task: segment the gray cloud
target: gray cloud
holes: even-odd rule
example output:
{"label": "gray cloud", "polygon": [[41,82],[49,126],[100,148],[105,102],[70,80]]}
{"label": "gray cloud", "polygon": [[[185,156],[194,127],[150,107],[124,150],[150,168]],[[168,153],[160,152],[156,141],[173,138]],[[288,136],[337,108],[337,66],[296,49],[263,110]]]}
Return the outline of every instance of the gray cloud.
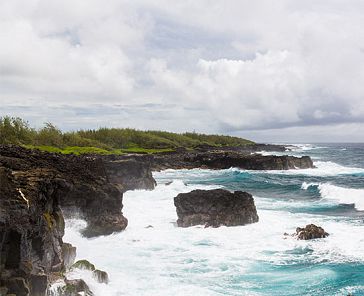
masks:
{"label": "gray cloud", "polygon": [[[0,5],[0,113],[22,116],[38,126],[45,121],[52,121],[64,129],[110,126],[162,129],[178,131],[193,130],[204,132],[221,132],[245,135],[261,141],[296,139],[314,140],[316,131],[322,131],[321,140],[339,141],[351,137],[355,142],[364,140],[356,127],[364,127],[364,36],[362,32],[364,7],[363,1],[316,0],[305,1],[291,0],[269,1],[197,1],[137,0],[132,2],[112,0],[107,5],[101,0],[62,1],[34,0],[4,0]],[[346,135],[340,135],[337,128],[342,128]]]}

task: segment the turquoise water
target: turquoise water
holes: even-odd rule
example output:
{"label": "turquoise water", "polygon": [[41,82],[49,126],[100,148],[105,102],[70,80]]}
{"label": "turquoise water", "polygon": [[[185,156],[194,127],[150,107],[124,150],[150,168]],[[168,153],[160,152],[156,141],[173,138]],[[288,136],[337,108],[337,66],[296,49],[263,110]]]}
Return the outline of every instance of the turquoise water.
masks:
{"label": "turquoise water", "polygon": [[[88,258],[100,268],[109,272],[111,283],[107,286],[94,283],[87,274],[83,274],[97,295],[305,295],[364,295],[364,144],[320,144],[316,145],[301,145],[288,153],[296,156],[309,155],[314,159],[315,169],[280,171],[248,171],[233,169],[215,171],[205,170],[169,170],[155,174],[158,185],[154,191],[137,191],[127,192],[124,197],[124,213],[129,220],[129,226],[125,232],[110,236],[89,240],[81,237],[77,230],[84,225],[82,221],[68,221],[65,239],[79,247],[78,258]],[[221,227],[216,229],[197,227],[182,229],[175,226],[176,214],[172,198],[181,192],[187,192],[196,188],[218,188],[247,191],[253,194],[260,219],[258,223],[240,227]],[[283,233],[294,233],[294,228],[315,222],[331,234],[328,238],[311,241],[298,241],[292,237],[285,237]],[[151,224],[154,228],[144,228]],[[173,181],[171,185],[164,184]]]}

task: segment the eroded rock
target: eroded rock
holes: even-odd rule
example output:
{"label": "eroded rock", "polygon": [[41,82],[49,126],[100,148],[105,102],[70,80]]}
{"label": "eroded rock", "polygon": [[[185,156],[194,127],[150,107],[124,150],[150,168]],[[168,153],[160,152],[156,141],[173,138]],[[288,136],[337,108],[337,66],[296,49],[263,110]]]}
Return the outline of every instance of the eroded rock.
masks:
{"label": "eroded rock", "polygon": [[76,247],[72,246],[73,245],[68,243],[64,243],[62,244],[62,248],[63,264],[65,269],[69,269],[75,261],[76,255]]}
{"label": "eroded rock", "polygon": [[174,198],[178,219],[176,224],[180,227],[187,227],[197,225],[204,225],[208,227],[231,226],[235,226],[248,224],[258,222],[259,218],[256,209],[252,195],[248,193],[240,191],[231,192],[221,189],[216,189],[214,190],[194,190],[188,193],[180,193]]}
{"label": "eroded rock", "polygon": [[93,271],[93,276],[99,283],[103,283],[108,284],[109,280],[107,272],[96,269],[96,270]]}
{"label": "eroded rock", "polygon": [[322,238],[325,238],[330,235],[321,227],[317,226],[313,224],[308,224],[310,225],[305,225],[307,226],[303,228],[297,227],[296,230],[295,236],[297,236],[297,239],[300,240],[306,240]]}

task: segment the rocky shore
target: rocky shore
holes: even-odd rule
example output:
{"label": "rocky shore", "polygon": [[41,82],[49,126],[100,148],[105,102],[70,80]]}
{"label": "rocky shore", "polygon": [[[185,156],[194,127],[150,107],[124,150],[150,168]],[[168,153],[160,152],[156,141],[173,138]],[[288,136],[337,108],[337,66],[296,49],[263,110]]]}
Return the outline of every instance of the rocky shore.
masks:
{"label": "rocky shore", "polygon": [[211,151],[186,151],[177,153],[163,154],[155,155],[152,162],[152,169],[158,171],[166,169],[191,169],[195,168],[216,169],[227,169],[233,167],[250,170],[277,170],[300,169],[314,168],[313,162],[310,157],[306,156],[298,157],[285,155],[281,156],[276,156],[272,155],[264,156],[260,154],[253,154],[248,150],[235,150],[231,151],[225,150],[213,150]]}
{"label": "rocky shore", "polygon": [[47,153],[15,146],[0,146],[0,280],[1,294],[32,295],[44,295],[49,285],[51,278],[58,278],[53,274],[62,272],[69,262],[64,253],[64,243],[62,239],[64,232],[64,217],[79,216],[85,219],[88,225],[83,234],[88,237],[108,234],[125,229],[127,225],[127,220],[122,213],[122,193],[126,185],[128,189],[153,189],[155,182],[147,165],[144,169],[143,164],[135,160],[130,160],[124,170],[138,172],[137,176],[130,173],[130,178],[124,175],[123,182],[119,182],[118,176],[112,175],[120,163],[98,157],[65,155]]}
{"label": "rocky shore", "polygon": [[[123,206],[122,199],[124,191],[138,189],[153,189],[156,184],[152,174],[152,170],[201,168],[220,169],[235,167],[259,170],[278,170],[313,167],[312,160],[308,157],[299,158],[290,156],[264,156],[250,153],[255,151],[275,149],[283,151],[284,147],[268,146],[254,146],[243,148],[230,148],[220,149],[208,147],[199,147],[194,151],[187,151],[183,149],[173,153],[144,155],[101,156],[97,155],[79,156],[47,153],[11,145],[0,145],[0,295],[14,294],[19,295],[45,295],[50,283],[61,276],[64,271],[71,265],[75,255],[75,248],[63,242],[64,228],[64,218],[77,216],[86,220],[87,226],[83,231],[83,235],[90,237],[109,234],[126,229],[128,221],[122,213]],[[218,193],[217,197],[227,201],[222,207],[214,198],[206,200],[203,193],[198,196],[200,203],[199,210],[195,207],[189,209],[187,196],[176,199],[177,213],[179,213],[179,225],[183,227],[196,224],[211,226],[228,225],[239,225],[256,222],[258,218],[252,198],[248,193]],[[203,219],[206,206],[212,199],[214,207],[209,207],[208,219]],[[241,210],[236,210],[233,202],[229,205],[232,200],[236,201]],[[73,283],[82,286],[82,282]]]}

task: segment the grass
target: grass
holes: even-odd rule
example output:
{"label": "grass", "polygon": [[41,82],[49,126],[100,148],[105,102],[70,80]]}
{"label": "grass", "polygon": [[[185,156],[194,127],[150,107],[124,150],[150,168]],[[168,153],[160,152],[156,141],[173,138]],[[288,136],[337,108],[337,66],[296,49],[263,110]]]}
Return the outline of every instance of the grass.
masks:
{"label": "grass", "polygon": [[193,150],[200,146],[208,145],[214,147],[241,147],[254,144],[254,142],[242,138],[225,135],[211,135],[195,133],[177,133],[162,131],[145,131],[128,128],[101,128],[93,130],[83,130],[64,132],[51,123],[45,123],[44,127],[39,129],[32,128],[24,119],[7,116],[0,117],[0,144],[12,144],[21,145],[27,148],[56,153],[81,155],[79,154],[97,154],[108,155],[113,154],[138,153],[147,154],[173,152],[177,149],[182,148],[189,150]]}
{"label": "grass", "polygon": [[96,147],[89,147],[69,146],[62,148],[55,147],[42,145],[38,146],[30,145],[24,145],[25,148],[32,149],[36,149],[42,151],[53,153],[68,154],[80,155],[85,154],[89,154],[112,155],[119,155],[131,153],[146,154],[163,153],[176,151],[173,149],[149,149],[137,147],[122,149],[114,149],[108,150]]}
{"label": "grass", "polygon": [[52,153],[69,154],[79,155],[84,154],[98,154],[105,155],[118,154],[116,155],[124,154],[120,149],[108,150],[96,147],[85,147],[73,146],[69,146],[62,148],[55,147],[51,146],[39,145],[41,146],[28,145],[24,145],[25,148],[32,149],[36,149],[38,150]]}

